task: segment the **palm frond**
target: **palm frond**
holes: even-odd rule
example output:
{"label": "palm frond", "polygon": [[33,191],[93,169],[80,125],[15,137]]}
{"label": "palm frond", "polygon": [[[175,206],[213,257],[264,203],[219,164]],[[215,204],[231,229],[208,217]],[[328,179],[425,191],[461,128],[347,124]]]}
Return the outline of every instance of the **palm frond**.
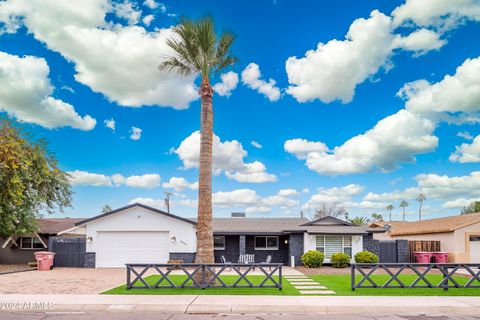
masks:
{"label": "palm frond", "polygon": [[197,21],[182,17],[179,24],[174,29],[174,36],[167,40],[167,45],[175,51],[175,55],[166,59],[160,66],[161,69],[172,70],[176,70],[183,75],[187,75],[199,72],[204,77],[209,78],[212,72],[217,73],[226,68],[236,63],[239,60],[231,54],[231,47],[236,37],[230,32],[223,32],[218,40],[215,30],[213,18],[207,17]]}

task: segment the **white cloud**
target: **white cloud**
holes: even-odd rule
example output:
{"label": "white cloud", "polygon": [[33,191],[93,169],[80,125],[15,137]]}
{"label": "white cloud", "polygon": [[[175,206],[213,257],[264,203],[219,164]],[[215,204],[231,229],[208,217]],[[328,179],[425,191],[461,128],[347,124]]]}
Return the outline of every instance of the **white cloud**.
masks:
{"label": "white cloud", "polygon": [[72,105],[51,96],[54,90],[49,78],[49,66],[43,58],[39,58],[32,56],[27,56],[21,57],[0,52],[0,110],[7,112],[10,116],[15,117],[18,121],[37,124],[47,128],[54,128],[66,126],[83,130],[92,130],[96,124],[96,120],[88,115],[82,117],[77,113]]}
{"label": "white cloud", "polygon": [[115,174],[111,176],[106,175],[87,172],[85,171],[76,170],[74,171],[66,172],[71,176],[69,179],[72,185],[101,186],[120,186],[124,185],[129,187],[138,188],[149,189],[154,188],[159,186],[161,178],[159,174],[154,174],[134,175],[126,177],[120,174]]}
{"label": "white cloud", "polygon": [[475,201],[479,201],[480,199],[480,198],[475,198],[467,199],[463,198],[459,198],[457,199],[445,202],[442,206],[444,208],[450,209],[451,208],[462,208],[467,206],[471,203]]}
{"label": "white cloud", "polygon": [[141,138],[142,133],[142,129],[141,129],[137,127],[132,126],[130,132],[130,139],[135,140],[140,140]]}
{"label": "white cloud", "polygon": [[84,171],[76,170],[74,171],[66,172],[70,175],[69,180],[72,185],[79,185],[100,186],[112,186],[111,178],[102,174],[97,174],[91,173]]}
{"label": "white cloud", "polygon": [[258,65],[254,63],[250,63],[242,72],[241,77],[244,84],[262,94],[266,96],[269,100],[273,102],[279,100],[281,96],[280,89],[276,85],[276,81],[270,78],[268,81],[262,80],[262,75]]}
{"label": "white cloud", "polygon": [[[247,152],[243,148],[242,144],[235,140],[222,142],[218,136],[214,135],[213,140],[213,169],[215,174],[225,173],[228,178],[241,182],[253,183],[272,182],[278,180],[275,175],[267,173],[265,165],[259,161],[255,161],[250,163],[245,163],[243,158],[247,156]],[[199,151],[200,135],[199,131],[195,131],[191,135],[181,142],[178,148],[172,151],[177,154],[182,161],[184,169],[198,168],[199,158]]]}
{"label": "white cloud", "polygon": [[466,163],[475,163],[480,162],[480,134],[470,143],[464,143],[459,146],[457,146],[455,152],[450,155],[449,160],[453,162]]}
{"label": "white cloud", "polygon": [[323,102],[328,103],[338,99],[345,103],[350,102],[353,98],[356,86],[377,73],[380,68],[387,66],[388,59],[392,51],[392,43],[395,38],[391,31],[391,18],[375,10],[368,19],[361,18],[357,19],[352,23],[344,40],[332,40],[325,44],[320,42],[315,50],[308,50],[303,58],[289,57],[286,63],[286,69],[290,85],[286,91],[300,102],[305,102],[318,99]]}
{"label": "white cloud", "polygon": [[432,174],[420,174],[415,177],[417,184],[416,186],[407,188],[403,190],[397,190],[380,194],[369,192],[364,198],[365,201],[396,201],[407,200],[414,201],[420,192],[424,194],[429,199],[444,201],[443,207],[447,208],[462,207],[468,200],[464,199],[475,199],[480,198],[480,171],[473,171],[469,175],[461,176],[452,176]]}
{"label": "white cloud", "polygon": [[181,177],[171,177],[169,181],[162,184],[163,187],[166,188],[174,189],[176,191],[182,191],[188,188],[193,190],[198,189],[198,182],[191,183],[186,180],[185,178]]}
{"label": "white cloud", "polygon": [[474,138],[469,132],[465,131],[461,132],[459,132],[458,131],[457,136],[467,140],[473,140]]}
{"label": "white cloud", "polygon": [[271,212],[271,208],[269,207],[262,206],[258,207],[249,207],[245,209],[245,213],[247,214],[260,213],[267,213]]}
{"label": "white cloud", "polygon": [[319,152],[311,152],[306,155],[306,164],[308,168],[320,174],[331,175],[338,175],[367,172],[377,169],[384,171],[390,171],[398,167],[398,163],[415,162],[415,155],[432,151],[437,147],[438,138],[432,134],[436,126],[434,122],[420,117],[406,110],[401,110],[395,114],[379,121],[374,127],[363,134],[353,137],[331,151]]}
{"label": "white cloud", "polygon": [[122,176],[124,175],[119,174],[115,174],[112,176],[112,180],[115,186],[125,185],[129,187],[138,188],[149,189],[154,188],[160,186],[160,182],[161,178],[159,174],[146,174],[138,176],[139,175],[134,175],[127,177]]}
{"label": "white cloud", "polygon": [[310,192],[309,188],[304,188],[302,191],[302,193],[307,194],[305,193],[310,193]]}
{"label": "white cloud", "polygon": [[188,108],[190,102],[198,98],[197,90],[193,82],[195,77],[182,77],[174,73],[158,70],[163,58],[174,53],[166,43],[166,39],[172,36],[172,28],[156,30],[148,33],[143,27],[114,25],[105,21],[106,14],[113,10],[109,0],[86,0],[78,1],[73,9],[70,1],[48,0],[7,0],[0,3],[0,22],[4,23],[2,31],[13,33],[23,26],[38,40],[46,44],[48,48],[59,53],[74,65],[76,80],[122,106],[134,107],[149,106],[168,106],[178,109]]}
{"label": "white cloud", "polygon": [[263,146],[259,143],[256,141],[251,141],[251,145],[256,148],[259,149],[263,148]]}
{"label": "white cloud", "polygon": [[439,34],[431,30],[425,29],[420,29],[415,31],[404,37],[398,36],[394,41],[393,46],[396,48],[401,48],[405,50],[416,52],[416,56],[422,55],[429,51],[433,50],[437,50],[447,43],[447,41],[440,39]]}
{"label": "white cloud", "polygon": [[147,26],[150,26],[151,23],[154,19],[154,15],[147,15],[142,18],[143,23]]}
{"label": "white cloud", "polygon": [[151,9],[154,9],[158,7],[158,5],[155,0],[145,0],[144,3],[144,5]]}
{"label": "white cloud", "polygon": [[455,27],[463,23],[468,20],[480,21],[480,5],[478,0],[437,0],[433,1],[415,0],[406,0],[405,3],[396,8],[392,11],[393,21],[395,26],[412,23],[418,26],[428,27],[432,26],[444,31]]}
{"label": "white cloud", "polygon": [[289,189],[281,189],[277,194],[278,196],[285,197],[289,197],[298,196],[299,194],[299,192],[295,189],[291,189],[291,188]]}
{"label": "white cloud", "polygon": [[279,194],[263,197],[257,194],[255,190],[249,189],[237,189],[232,191],[222,192],[217,192],[213,194],[213,204],[218,207],[273,207],[271,206],[279,207],[283,209],[299,206],[299,200],[290,199],[290,196],[283,196]]}
{"label": "white cloud", "polygon": [[122,2],[117,2],[113,3],[113,10],[116,16],[119,18],[123,19],[128,22],[129,25],[133,25],[137,24],[142,14],[142,12],[136,8],[134,4],[127,0],[126,0]]}
{"label": "white cloud", "polygon": [[315,194],[301,207],[305,210],[312,209],[318,209],[320,205],[327,204],[338,204],[340,205],[345,202],[351,201],[352,197],[358,195],[363,191],[364,187],[360,185],[356,184],[351,184],[340,187],[326,188],[319,188]]}
{"label": "white cloud", "polygon": [[227,72],[220,75],[221,81],[222,82],[217,83],[213,86],[213,90],[219,95],[221,96],[225,96],[229,97],[230,96],[232,91],[237,87],[239,80],[238,74],[232,71]]}
{"label": "white cloud", "polygon": [[435,113],[454,113],[475,114],[480,111],[480,58],[465,60],[462,65],[457,68],[456,72],[453,76],[447,75],[440,81],[436,83],[430,83],[426,80],[419,80],[405,84],[397,94],[405,100],[406,108],[411,111],[426,116],[431,116]]}
{"label": "white cloud", "polygon": [[113,118],[111,119],[104,120],[104,123],[105,127],[111,129],[112,131],[116,131],[115,130],[116,123],[114,119]]}
{"label": "white cloud", "polygon": [[309,153],[316,152],[325,152],[329,150],[325,143],[319,142],[309,141],[305,139],[296,138],[296,139],[287,140],[284,144],[284,150],[289,153],[294,154],[297,158],[302,160],[306,159]]}

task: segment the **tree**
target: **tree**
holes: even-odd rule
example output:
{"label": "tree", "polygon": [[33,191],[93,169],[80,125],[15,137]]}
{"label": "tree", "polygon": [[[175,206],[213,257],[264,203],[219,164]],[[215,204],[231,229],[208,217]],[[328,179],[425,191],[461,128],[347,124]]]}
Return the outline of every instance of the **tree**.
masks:
{"label": "tree", "polygon": [[480,201],[473,201],[475,202],[471,202],[469,205],[462,208],[461,212],[462,216],[464,214],[479,213],[480,211]]}
{"label": "tree", "polygon": [[214,263],[212,216],[212,155],[213,133],[213,112],[212,103],[213,91],[210,81],[210,77],[235,64],[238,60],[231,52],[231,47],[236,37],[231,32],[224,32],[218,37],[214,27],[214,22],[212,18],[208,17],[196,21],[185,18],[181,19],[179,24],[173,30],[175,35],[166,41],[176,54],[165,58],[159,69],[176,72],[184,76],[200,74],[201,78],[199,93],[201,100],[201,117],[199,171],[198,207],[196,263]]}
{"label": "tree", "polygon": [[419,220],[422,220],[422,205],[425,200],[426,200],[426,196],[422,193],[420,193],[417,197],[416,199],[419,203]]}
{"label": "tree", "polygon": [[376,222],[379,221],[383,221],[383,216],[381,214],[373,213],[372,214],[372,221]]}
{"label": "tree", "polygon": [[103,213],[107,213],[113,210],[111,206],[109,204],[105,204],[102,209],[101,212]]}
{"label": "tree", "polygon": [[14,235],[37,231],[36,217],[40,216],[41,212],[52,213],[56,211],[62,212],[65,207],[71,206],[71,189],[68,179],[68,175],[58,168],[56,159],[46,149],[46,144],[43,140],[36,142],[30,140],[27,134],[12,125],[10,121],[4,119],[0,124],[0,238],[6,238]]}
{"label": "tree", "polygon": [[357,216],[350,220],[351,223],[358,226],[367,225],[370,221],[369,219],[365,217],[361,217]]}
{"label": "tree", "polygon": [[329,216],[332,217],[339,218],[337,217],[348,215],[348,214],[345,208],[335,203],[322,203],[319,208],[319,209],[316,210],[314,215],[314,219],[318,219]]}
{"label": "tree", "polygon": [[403,209],[403,221],[405,221],[405,211],[407,206],[408,208],[409,203],[407,201],[403,200],[400,204],[400,207],[404,208]]}
{"label": "tree", "polygon": [[394,208],[395,207],[391,204],[389,204],[386,208],[388,211],[389,209],[389,221],[392,221],[392,211]]}

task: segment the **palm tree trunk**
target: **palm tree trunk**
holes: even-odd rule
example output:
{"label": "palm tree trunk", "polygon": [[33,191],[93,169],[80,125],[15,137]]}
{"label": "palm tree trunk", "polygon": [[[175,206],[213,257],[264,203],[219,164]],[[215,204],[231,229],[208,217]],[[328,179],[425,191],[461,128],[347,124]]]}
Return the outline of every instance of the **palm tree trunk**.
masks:
{"label": "palm tree trunk", "polygon": [[199,172],[198,207],[197,238],[197,244],[196,263],[214,263],[213,237],[212,218],[212,190],[213,134],[213,114],[212,101],[213,91],[208,78],[203,78],[200,89],[201,103],[201,122]]}
{"label": "palm tree trunk", "polygon": [[405,221],[405,207],[403,207],[403,221]]}
{"label": "palm tree trunk", "polygon": [[422,219],[422,202],[419,202],[419,221],[423,220]]}

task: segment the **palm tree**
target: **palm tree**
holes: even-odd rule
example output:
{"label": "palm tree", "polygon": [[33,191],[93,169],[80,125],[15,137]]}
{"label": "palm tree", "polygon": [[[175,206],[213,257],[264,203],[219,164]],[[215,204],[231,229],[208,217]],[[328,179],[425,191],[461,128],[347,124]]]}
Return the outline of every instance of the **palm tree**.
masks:
{"label": "palm tree", "polygon": [[419,203],[419,220],[422,220],[422,207],[423,201],[427,200],[426,199],[426,196],[422,193],[420,193],[417,197],[416,199]]}
{"label": "palm tree", "polygon": [[231,32],[223,32],[219,35],[215,32],[214,21],[210,16],[196,21],[185,18],[181,19],[179,24],[174,29],[174,36],[167,40],[167,45],[174,50],[175,54],[166,58],[160,65],[160,69],[177,72],[184,76],[200,74],[201,78],[199,93],[201,100],[201,121],[199,171],[198,206],[197,237],[197,244],[196,263],[214,263],[212,216],[212,152],[213,130],[213,116],[212,101],[213,91],[210,81],[210,77],[235,64],[238,60],[231,52],[231,47],[236,37]]}
{"label": "palm tree", "polygon": [[102,213],[107,213],[113,210],[111,206],[109,204],[105,204],[102,209]]}
{"label": "palm tree", "polygon": [[392,211],[394,208],[395,207],[391,204],[389,204],[386,208],[388,211],[389,209],[389,221],[392,221]]}
{"label": "palm tree", "polygon": [[400,207],[404,208],[403,209],[403,221],[405,221],[405,210],[407,206],[408,208],[409,203],[407,201],[403,200],[400,204]]}
{"label": "palm tree", "polygon": [[350,220],[351,223],[358,226],[366,225],[370,222],[368,218],[364,217],[360,217],[358,216],[351,219]]}

